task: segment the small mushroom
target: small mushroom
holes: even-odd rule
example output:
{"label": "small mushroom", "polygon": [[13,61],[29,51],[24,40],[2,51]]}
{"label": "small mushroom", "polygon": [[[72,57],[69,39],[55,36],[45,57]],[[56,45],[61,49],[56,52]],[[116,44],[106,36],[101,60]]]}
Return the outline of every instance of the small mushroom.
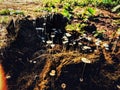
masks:
{"label": "small mushroom", "polygon": [[56,36],[53,34],[51,34],[51,38],[54,38]]}
{"label": "small mushroom", "polygon": [[51,44],[54,43],[50,40],[46,41],[47,44]]}
{"label": "small mushroom", "polygon": [[84,80],[84,78],[83,78],[86,65],[87,64],[93,63],[88,59],[83,57],[82,59],[81,57],[81,60],[84,64],[82,72],[80,79],[80,82],[83,82]]}
{"label": "small mushroom", "polygon": [[66,50],[66,45],[68,42],[68,40],[62,42],[63,44],[63,51]]}
{"label": "small mushroom", "polygon": [[48,74],[53,77],[54,77],[56,73],[56,71],[54,70],[50,70],[52,71]]}
{"label": "small mushroom", "polygon": [[67,36],[63,36],[63,40],[68,40],[68,37]]}
{"label": "small mushroom", "polygon": [[110,46],[106,43],[103,43],[104,48],[105,47],[109,47]]}
{"label": "small mushroom", "polygon": [[11,77],[10,73],[9,75],[8,73],[6,76],[6,79],[10,79]]}
{"label": "small mushroom", "polygon": [[88,46],[83,46],[83,50],[87,50],[92,48]]}
{"label": "small mushroom", "polygon": [[68,37],[69,37],[73,36],[69,33],[64,34]]}
{"label": "small mushroom", "polygon": [[46,26],[46,23],[43,23],[43,26]]}
{"label": "small mushroom", "polygon": [[44,28],[40,27],[36,27],[35,29],[39,31],[40,30],[44,30]]}
{"label": "small mushroom", "polygon": [[86,38],[87,34],[83,34],[83,37]]}
{"label": "small mushroom", "polygon": [[56,44],[53,44],[49,45],[53,48],[55,45]]}
{"label": "small mushroom", "polygon": [[61,86],[62,89],[65,90],[65,89],[67,85],[64,83],[62,83]]}
{"label": "small mushroom", "polygon": [[92,62],[88,59],[83,57],[82,59],[81,57],[81,60],[82,62],[90,64]]}
{"label": "small mushroom", "polygon": [[90,41],[93,39],[91,37],[87,37],[87,40]]}
{"label": "small mushroom", "polygon": [[49,74],[51,77],[51,86],[52,90],[56,89],[55,88],[54,81],[54,77],[56,74],[56,70],[51,70]]}

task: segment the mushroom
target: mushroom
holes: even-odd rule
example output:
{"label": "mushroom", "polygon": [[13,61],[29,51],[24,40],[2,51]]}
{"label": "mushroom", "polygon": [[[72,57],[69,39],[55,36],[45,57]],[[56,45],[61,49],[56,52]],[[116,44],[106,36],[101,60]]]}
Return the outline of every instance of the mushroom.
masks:
{"label": "mushroom", "polygon": [[53,33],[49,36],[52,38],[52,42],[53,40],[53,39],[55,36],[55,34]]}
{"label": "mushroom", "polygon": [[86,65],[86,63],[90,64],[92,62],[88,59],[83,57],[82,59],[81,57],[81,61],[85,63]]}
{"label": "mushroom", "polygon": [[56,89],[55,88],[54,82],[54,78],[56,74],[56,70],[51,70],[49,74],[51,77],[51,86],[52,90]]}
{"label": "mushroom", "polygon": [[92,38],[91,37],[87,37],[88,42],[89,41],[92,41]]}
{"label": "mushroom", "polygon": [[69,33],[66,33],[64,34],[68,37],[69,37],[73,36]]}
{"label": "mushroom", "polygon": [[51,77],[54,77],[56,73],[56,70],[51,70],[49,74]]}
{"label": "mushroom", "polygon": [[61,86],[62,89],[65,90],[66,86],[66,84],[64,83],[62,83]]}
{"label": "mushroom", "polygon": [[87,64],[93,63],[91,61],[91,60],[88,59],[83,57],[82,59],[81,57],[81,60],[84,64],[82,72],[80,79],[80,82],[83,82],[85,80],[83,78],[86,65]]}
{"label": "mushroom", "polygon": [[52,50],[55,45],[56,44],[54,44],[49,45],[52,47]]}
{"label": "mushroom", "polygon": [[64,36],[63,35],[63,40],[68,40],[68,37]]}
{"label": "mushroom", "polygon": [[46,43],[50,45],[50,44],[54,43],[50,40],[46,41]]}
{"label": "mushroom", "polygon": [[97,45],[97,49],[98,51],[98,47],[101,45],[102,41],[100,39],[96,39],[95,42],[96,47]]}
{"label": "mushroom", "polygon": [[87,50],[92,48],[88,46],[83,46],[83,50]]}
{"label": "mushroom", "polygon": [[63,51],[66,50],[66,45],[68,42],[68,40],[66,40],[62,42],[63,44]]}

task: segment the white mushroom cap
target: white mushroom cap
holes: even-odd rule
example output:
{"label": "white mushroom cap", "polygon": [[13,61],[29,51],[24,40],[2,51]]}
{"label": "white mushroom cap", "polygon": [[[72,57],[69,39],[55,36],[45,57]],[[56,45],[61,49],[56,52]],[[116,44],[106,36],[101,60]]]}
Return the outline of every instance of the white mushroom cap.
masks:
{"label": "white mushroom cap", "polygon": [[77,44],[82,45],[82,43],[80,42]]}
{"label": "white mushroom cap", "polygon": [[91,47],[87,46],[83,46],[83,50],[91,49]]}
{"label": "white mushroom cap", "polygon": [[65,89],[66,88],[66,84],[64,83],[62,83],[61,86],[61,88]]}
{"label": "white mushroom cap", "polygon": [[45,43],[50,44],[52,44],[52,42],[53,41],[49,40]]}
{"label": "white mushroom cap", "polygon": [[92,39],[91,37],[87,37],[87,38],[90,42]]}
{"label": "white mushroom cap", "polygon": [[85,63],[90,63],[92,62],[88,59],[83,57],[82,59],[81,57],[81,61]]}
{"label": "white mushroom cap", "polygon": [[53,38],[56,36],[53,34],[50,36]]}
{"label": "white mushroom cap", "polygon": [[46,24],[47,23],[43,23],[44,27]]}
{"label": "white mushroom cap", "polygon": [[51,44],[52,49],[55,45],[56,44]]}
{"label": "white mushroom cap", "polygon": [[63,35],[63,39],[67,41],[68,41],[68,37],[64,36]]}
{"label": "white mushroom cap", "polygon": [[68,41],[63,41],[63,45],[64,44],[68,43]]}
{"label": "white mushroom cap", "polygon": [[6,79],[10,79],[12,77],[10,75],[6,75]]}
{"label": "white mushroom cap", "polygon": [[83,82],[85,80],[82,78],[80,78],[80,82]]}
{"label": "white mushroom cap", "polygon": [[56,71],[55,70],[51,70],[50,74],[49,72],[50,76],[55,76]]}
{"label": "white mushroom cap", "polygon": [[99,42],[95,42],[95,45],[98,46],[101,44]]}
{"label": "white mushroom cap", "polygon": [[42,30],[43,31],[45,29],[41,27],[37,27],[34,29],[38,30]]}
{"label": "white mushroom cap", "polygon": [[66,33],[67,38],[68,37],[71,37],[71,34],[70,33]]}
{"label": "white mushroom cap", "polygon": [[73,44],[74,45],[77,43],[74,41]]}
{"label": "white mushroom cap", "polygon": [[38,62],[37,61],[33,61],[34,64]]}
{"label": "white mushroom cap", "polygon": [[103,45],[106,49],[107,48],[110,46],[106,43],[103,43]]}
{"label": "white mushroom cap", "polygon": [[100,39],[96,39],[95,41],[95,45],[99,46],[102,42]]}
{"label": "white mushroom cap", "polygon": [[55,29],[57,28],[52,28],[53,31],[57,30]]}
{"label": "white mushroom cap", "polygon": [[88,35],[84,34],[83,33],[83,37],[86,37]]}

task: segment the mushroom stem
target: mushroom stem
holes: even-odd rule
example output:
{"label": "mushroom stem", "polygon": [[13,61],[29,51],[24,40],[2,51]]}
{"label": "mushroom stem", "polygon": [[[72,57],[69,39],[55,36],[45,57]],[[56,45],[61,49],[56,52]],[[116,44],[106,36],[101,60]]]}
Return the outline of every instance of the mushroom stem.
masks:
{"label": "mushroom stem", "polygon": [[86,63],[85,62],[83,68],[82,72],[80,80],[81,78],[81,83],[83,81],[84,71],[85,71]]}
{"label": "mushroom stem", "polygon": [[54,77],[51,77],[51,90],[55,90],[54,79]]}

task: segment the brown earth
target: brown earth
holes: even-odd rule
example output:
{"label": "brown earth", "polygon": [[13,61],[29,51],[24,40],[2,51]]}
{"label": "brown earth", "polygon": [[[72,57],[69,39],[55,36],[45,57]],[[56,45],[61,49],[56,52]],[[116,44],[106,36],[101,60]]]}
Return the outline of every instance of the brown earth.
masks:
{"label": "brown earth", "polygon": [[[60,14],[51,14],[44,17],[36,17],[33,13],[32,17],[20,17],[17,19],[13,20],[3,29],[2,33],[6,33],[1,35],[0,34],[0,39],[6,41],[1,46],[1,53],[0,58],[6,72],[6,78],[7,76],[9,90],[65,90],[102,90],[100,89],[107,90],[120,90],[120,35],[117,31],[120,26],[119,20],[120,18],[117,14],[111,13],[108,11],[98,9],[101,11],[97,15],[88,19],[88,21],[84,21],[80,19],[74,19],[68,23],[84,23],[88,25],[83,28],[86,30],[87,37],[91,37],[92,39],[91,41],[87,40],[83,35],[76,32],[70,32],[72,35],[68,44],[64,46],[62,42],[62,38],[66,32],[65,27],[68,21],[65,17]],[[12,8],[17,9],[28,10],[27,15],[31,14],[33,8],[39,7],[39,5],[34,3],[23,5],[25,4],[1,4],[0,9],[7,8]],[[58,31],[61,30],[61,32],[57,33],[55,39],[54,37],[53,41],[56,47],[52,48],[48,45],[42,41],[41,37],[45,37],[45,41],[52,40],[51,34],[55,32],[52,28],[56,28]],[[91,31],[102,30],[106,30],[104,31],[105,37],[94,37]],[[36,31],[35,27],[42,27],[47,30],[43,33]],[[96,41],[98,38],[102,41],[100,46],[95,45]],[[88,50],[90,49],[85,50],[81,49],[85,46],[90,46],[92,51]],[[105,50],[104,43],[107,43],[109,46],[109,50]],[[87,59],[91,63],[86,63],[82,62],[82,59]],[[75,41],[76,43],[80,42],[83,44],[80,46],[77,44],[70,44]],[[50,73],[54,70],[53,77]],[[66,85],[65,89],[63,86],[61,87],[62,84]],[[83,39],[78,39],[80,35]],[[42,24],[46,23],[45,28]]]}

